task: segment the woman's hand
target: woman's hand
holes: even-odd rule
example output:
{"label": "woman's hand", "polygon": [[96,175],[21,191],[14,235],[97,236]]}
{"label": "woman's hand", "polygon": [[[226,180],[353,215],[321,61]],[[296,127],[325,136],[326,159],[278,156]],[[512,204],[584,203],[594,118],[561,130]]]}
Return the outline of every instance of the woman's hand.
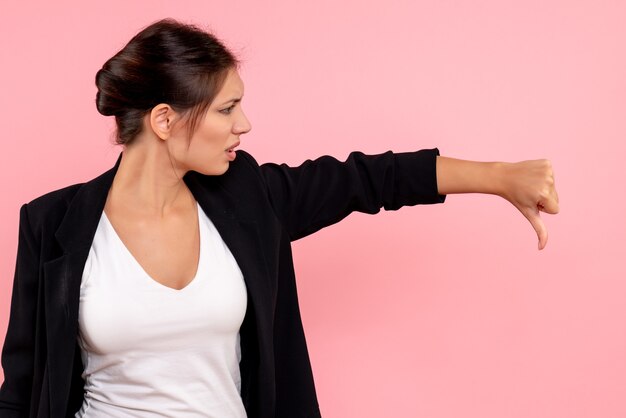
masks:
{"label": "woman's hand", "polygon": [[552,166],[549,160],[545,159],[537,160],[528,160],[515,163],[499,163],[500,179],[500,186],[497,194],[509,201],[527,218],[535,230],[539,238],[538,249],[542,250],[547,245],[548,233],[543,221],[540,217],[540,211],[556,215],[559,211],[558,195],[556,190]]}
{"label": "woman's hand", "polygon": [[545,159],[521,161],[516,163],[498,162],[479,162],[438,156],[436,166],[437,185],[439,194],[444,195],[456,193],[485,193],[498,195],[504,198],[514,205],[530,222],[537,233],[539,240],[538,249],[542,250],[546,245],[548,236],[546,228],[538,213],[541,211],[552,214],[558,213],[558,196],[555,188],[552,167],[550,161]]}

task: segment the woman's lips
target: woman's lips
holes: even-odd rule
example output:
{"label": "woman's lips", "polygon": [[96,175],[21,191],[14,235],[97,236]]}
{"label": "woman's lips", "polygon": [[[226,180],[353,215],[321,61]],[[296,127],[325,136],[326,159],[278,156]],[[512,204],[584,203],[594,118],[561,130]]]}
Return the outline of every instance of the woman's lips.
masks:
{"label": "woman's lips", "polygon": [[235,143],[230,147],[225,150],[228,152],[234,151],[234,147],[235,148],[240,145],[240,141],[238,141]]}
{"label": "woman's lips", "polygon": [[231,147],[226,150],[227,155],[229,160],[232,161],[236,158],[236,153],[234,149],[235,148],[238,146],[239,146],[240,142],[238,141]]}

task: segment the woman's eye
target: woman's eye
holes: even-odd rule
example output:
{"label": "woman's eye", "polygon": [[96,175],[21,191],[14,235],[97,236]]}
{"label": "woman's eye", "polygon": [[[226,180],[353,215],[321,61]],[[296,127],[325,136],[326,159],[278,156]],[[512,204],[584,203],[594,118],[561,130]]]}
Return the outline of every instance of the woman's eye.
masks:
{"label": "woman's eye", "polygon": [[230,114],[232,110],[235,106],[234,104],[229,107],[220,111],[225,114]]}

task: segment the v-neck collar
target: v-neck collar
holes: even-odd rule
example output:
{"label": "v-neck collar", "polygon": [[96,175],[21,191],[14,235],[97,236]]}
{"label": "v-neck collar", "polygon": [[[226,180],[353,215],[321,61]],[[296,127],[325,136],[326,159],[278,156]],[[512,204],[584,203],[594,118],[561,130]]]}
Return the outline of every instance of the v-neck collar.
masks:
{"label": "v-neck collar", "polygon": [[197,201],[195,202],[196,214],[198,220],[199,246],[199,251],[198,260],[195,273],[193,277],[184,287],[177,289],[164,284],[152,277],[132,253],[119,235],[107,216],[105,211],[102,212],[102,220],[107,232],[107,236],[111,237],[115,244],[125,256],[129,262],[142,278],[146,279],[154,287],[173,293],[182,293],[187,292],[189,288],[196,287],[199,277],[202,273],[204,257],[202,255],[204,249],[206,237],[204,235],[204,230],[200,216],[201,207]]}

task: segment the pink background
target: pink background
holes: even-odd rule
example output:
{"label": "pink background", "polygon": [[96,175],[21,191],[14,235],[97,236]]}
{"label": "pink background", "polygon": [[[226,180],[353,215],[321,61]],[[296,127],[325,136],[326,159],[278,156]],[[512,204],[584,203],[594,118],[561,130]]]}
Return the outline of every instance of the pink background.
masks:
{"label": "pink background", "polygon": [[557,216],[543,214],[550,236],[546,249],[538,252],[536,233],[514,206],[496,196],[473,194],[449,195],[444,205],[420,206],[372,215],[355,213],[342,222],[294,244],[301,306],[323,417],[623,418],[626,414],[626,302],[624,162],[626,131],[626,3],[618,1],[310,1],[194,1],[182,2],[113,0],[105,2],[66,1],[4,4],[1,19],[0,111],[2,124],[0,234],[0,339],[4,339],[14,270],[20,205],[50,190],[91,179],[113,165],[120,149],[110,144],[114,121],[98,114],[94,104],[96,71],[142,27],[165,16],[206,25],[244,58],[245,109],[254,127],[241,144],[260,161],[297,163],[326,153],[344,159],[352,149],[370,153],[438,147],[444,156],[483,161],[549,158],[553,164],[561,211]]}

